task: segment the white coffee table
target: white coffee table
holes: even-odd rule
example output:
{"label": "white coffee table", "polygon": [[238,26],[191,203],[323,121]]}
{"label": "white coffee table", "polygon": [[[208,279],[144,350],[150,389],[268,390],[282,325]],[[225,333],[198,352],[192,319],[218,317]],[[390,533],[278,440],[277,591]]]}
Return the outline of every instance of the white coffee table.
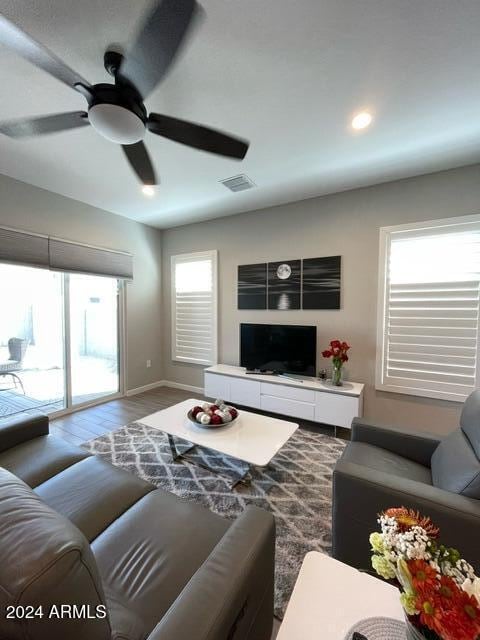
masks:
{"label": "white coffee table", "polygon": [[[232,488],[239,483],[249,481],[251,467],[265,467],[298,428],[298,424],[241,410],[237,419],[234,423],[213,429],[203,428],[192,423],[187,417],[187,412],[196,405],[201,404],[204,400],[192,398],[142,418],[138,422],[144,425],[165,432],[168,436],[170,448],[174,460],[181,459],[188,450],[181,453],[176,448],[175,437],[193,444],[189,450],[195,446],[202,446],[243,461],[249,465],[247,471],[233,482]],[[212,472],[216,470],[209,468]]]}
{"label": "white coffee table", "polygon": [[399,598],[400,594],[398,589],[391,585],[318,552],[310,552],[305,557],[284,618],[279,630],[277,640],[343,640],[353,625],[363,619],[371,617],[389,617],[404,621],[404,615]]}

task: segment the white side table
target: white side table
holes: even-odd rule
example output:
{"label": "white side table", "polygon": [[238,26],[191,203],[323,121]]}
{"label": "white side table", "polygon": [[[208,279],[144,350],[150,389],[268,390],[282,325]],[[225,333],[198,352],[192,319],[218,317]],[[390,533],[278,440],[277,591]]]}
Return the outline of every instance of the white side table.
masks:
{"label": "white side table", "polygon": [[348,631],[356,622],[368,617],[384,616],[404,620],[404,615],[399,599],[400,594],[397,588],[318,552],[310,552],[305,557],[284,618],[276,640],[343,640]]}

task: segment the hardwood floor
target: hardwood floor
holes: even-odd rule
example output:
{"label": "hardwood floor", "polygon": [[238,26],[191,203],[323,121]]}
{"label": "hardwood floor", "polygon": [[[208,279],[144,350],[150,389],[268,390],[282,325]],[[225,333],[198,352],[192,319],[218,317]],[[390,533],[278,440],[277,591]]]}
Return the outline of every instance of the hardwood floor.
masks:
{"label": "hardwood floor", "polygon": [[196,395],[193,393],[165,387],[161,387],[141,394],[115,400],[93,407],[87,408],[66,416],[52,420],[50,424],[50,432],[74,444],[79,444],[97,437],[107,432],[116,430],[129,423]]}

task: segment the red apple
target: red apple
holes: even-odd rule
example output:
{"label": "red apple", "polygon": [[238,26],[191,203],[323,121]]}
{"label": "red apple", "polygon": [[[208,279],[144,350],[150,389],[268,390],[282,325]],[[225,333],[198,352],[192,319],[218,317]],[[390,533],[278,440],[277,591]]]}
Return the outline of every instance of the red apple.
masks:
{"label": "red apple", "polygon": [[211,424],[213,425],[217,425],[222,424],[222,420],[220,416],[216,414],[213,414],[211,418]]}
{"label": "red apple", "polygon": [[238,416],[238,412],[234,407],[230,407],[228,411],[232,417],[232,419],[234,419]]}
{"label": "red apple", "polygon": [[212,413],[216,413],[214,412],[220,408],[217,405],[213,404],[210,406],[210,410]]}
{"label": "red apple", "polygon": [[197,416],[197,414],[203,411],[202,407],[198,406],[195,406],[192,410],[192,416],[195,417]]}

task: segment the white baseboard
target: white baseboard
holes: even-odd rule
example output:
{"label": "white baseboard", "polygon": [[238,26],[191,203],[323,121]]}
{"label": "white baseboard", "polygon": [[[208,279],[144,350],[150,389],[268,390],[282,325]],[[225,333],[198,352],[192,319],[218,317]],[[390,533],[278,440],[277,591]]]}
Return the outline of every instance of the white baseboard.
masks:
{"label": "white baseboard", "polygon": [[163,382],[163,386],[187,391],[191,391],[199,394],[204,395],[204,388],[191,385],[187,385],[172,381],[165,380]]}
{"label": "white baseboard", "polygon": [[131,396],[145,392],[159,387],[165,386],[165,380],[161,380],[152,383],[135,388],[127,390],[125,396]]}
{"label": "white baseboard", "polygon": [[132,396],[138,394],[161,387],[167,387],[189,391],[199,394],[203,396],[204,394],[204,390],[203,388],[191,385],[187,385],[172,381],[165,380],[161,380],[143,386],[131,389],[126,391],[126,396]]}

